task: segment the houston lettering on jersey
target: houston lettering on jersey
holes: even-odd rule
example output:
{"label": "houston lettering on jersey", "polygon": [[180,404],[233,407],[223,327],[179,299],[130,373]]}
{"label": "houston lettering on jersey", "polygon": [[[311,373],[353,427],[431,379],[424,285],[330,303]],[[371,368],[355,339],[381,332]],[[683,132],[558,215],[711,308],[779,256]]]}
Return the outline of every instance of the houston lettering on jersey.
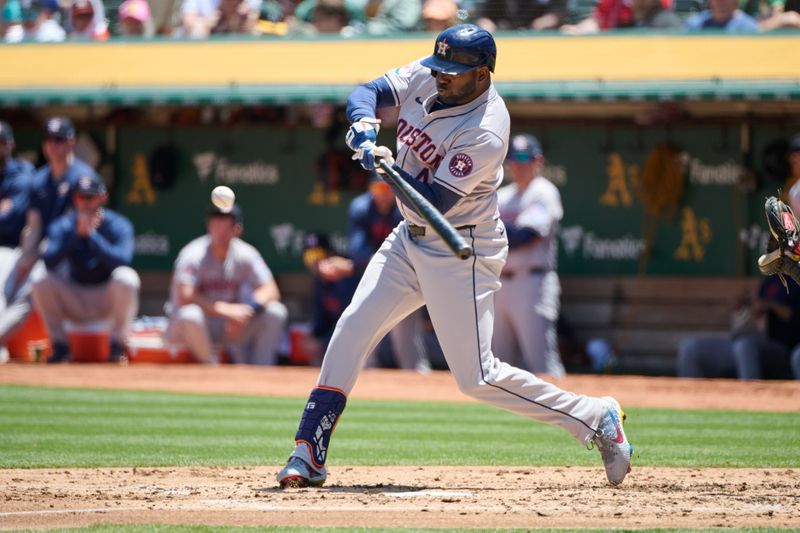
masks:
{"label": "houston lettering on jersey", "polygon": [[402,143],[410,147],[410,150],[416,155],[417,159],[424,163],[430,169],[435,170],[441,162],[443,156],[437,153],[437,145],[433,143],[431,137],[420,128],[409,123],[402,118],[398,120],[397,131],[397,138],[398,144]]}

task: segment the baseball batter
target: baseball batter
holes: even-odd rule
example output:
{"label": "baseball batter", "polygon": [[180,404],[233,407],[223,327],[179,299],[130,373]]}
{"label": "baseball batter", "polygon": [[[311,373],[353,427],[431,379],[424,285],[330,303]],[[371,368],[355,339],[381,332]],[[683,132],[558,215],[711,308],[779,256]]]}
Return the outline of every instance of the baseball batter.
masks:
{"label": "baseball batter", "polygon": [[[387,161],[406,181],[435,205],[472,246],[473,256],[467,261],[460,260],[397,193],[404,220],[397,225],[371,260],[348,308],[339,320],[325,356],[316,387],[312,391],[301,418],[294,451],[277,477],[281,487],[320,486],[328,475],[325,467],[331,435],[367,355],[389,330],[425,302],[449,366],[463,393],[526,417],[561,426],[584,445],[596,444],[602,456],[609,482],[620,484],[629,470],[632,450],[622,429],[624,415],[617,401],[610,397],[596,398],[570,393],[497,359],[491,349],[494,316],[493,299],[507,254],[506,230],[498,214],[497,189],[503,178],[502,164],[508,148],[509,116],[504,103],[491,82],[497,51],[492,35],[474,25],[451,26],[436,37],[433,55],[391,71],[382,77],[355,89],[348,99],[347,113],[352,125],[345,139],[364,168],[375,169],[377,158]],[[389,148],[375,145],[378,127],[376,107],[399,106],[396,163]]]}
{"label": "baseball batter", "polygon": [[496,294],[493,351],[509,361],[519,353],[526,369],[536,374],[545,373],[560,377],[566,374],[559,353],[556,327],[560,309],[560,282],[556,271],[557,253],[557,231],[563,212],[559,190],[541,172],[545,163],[539,141],[530,134],[513,136],[506,164],[513,182],[497,190],[500,216],[505,225],[510,252],[501,274],[502,289]]}

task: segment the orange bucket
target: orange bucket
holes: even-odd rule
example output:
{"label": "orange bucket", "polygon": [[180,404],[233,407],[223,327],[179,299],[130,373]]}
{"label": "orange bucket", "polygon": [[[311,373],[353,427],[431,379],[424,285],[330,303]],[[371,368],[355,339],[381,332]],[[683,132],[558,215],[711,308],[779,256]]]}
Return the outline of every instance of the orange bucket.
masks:
{"label": "orange bucket", "polygon": [[311,329],[308,324],[300,323],[290,325],[288,330],[290,347],[289,362],[293,365],[310,365],[312,361],[312,356],[307,347],[309,337],[311,333]]}
{"label": "orange bucket", "polygon": [[101,363],[108,362],[110,355],[110,325],[106,320],[86,323],[77,324],[65,321],[65,329],[67,333],[69,348],[72,362],[81,363]]}
{"label": "orange bucket", "polygon": [[195,362],[190,352],[186,349],[178,349],[167,347],[154,348],[134,347],[129,347],[127,351],[128,355],[129,363],[134,364],[146,363],[153,364],[186,364]]}
{"label": "orange bucket", "polygon": [[41,317],[37,311],[33,309],[29,316],[15,332],[10,337],[7,341],[6,345],[10,358],[22,362],[46,362],[47,357],[52,353],[50,340],[44,323]]}
{"label": "orange bucket", "polygon": [[189,350],[184,347],[166,343],[159,329],[135,331],[131,333],[126,344],[126,350],[128,357],[129,363],[134,364],[144,363],[149,364],[186,364],[195,362]]}

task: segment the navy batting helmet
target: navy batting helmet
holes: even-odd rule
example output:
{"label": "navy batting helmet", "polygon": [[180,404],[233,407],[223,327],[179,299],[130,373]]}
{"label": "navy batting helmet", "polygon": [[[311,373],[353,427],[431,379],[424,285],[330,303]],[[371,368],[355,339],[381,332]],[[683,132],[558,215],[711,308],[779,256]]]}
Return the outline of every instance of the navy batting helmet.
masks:
{"label": "navy batting helmet", "polygon": [[450,27],[440,33],[435,41],[434,54],[421,60],[421,64],[434,71],[453,75],[460,74],[478,67],[487,66],[493,73],[497,54],[496,45],[492,36],[489,32],[473,24],[464,24]]}

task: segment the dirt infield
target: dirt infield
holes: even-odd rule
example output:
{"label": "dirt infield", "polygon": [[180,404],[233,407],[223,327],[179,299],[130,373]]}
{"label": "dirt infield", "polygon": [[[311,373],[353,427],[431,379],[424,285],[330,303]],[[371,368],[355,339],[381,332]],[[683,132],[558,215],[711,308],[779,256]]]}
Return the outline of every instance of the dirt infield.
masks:
{"label": "dirt infield", "polygon": [[[219,525],[396,526],[422,528],[511,528],[800,527],[800,469],[722,469],[636,468],[620,488],[609,488],[596,468],[451,467],[333,467],[326,488],[280,491],[273,486],[276,467],[0,470],[0,529],[73,527],[102,523],[146,523]],[[127,367],[0,365],[0,383],[58,386],[285,396],[305,396],[317,377],[315,369],[181,366],[169,367],[137,366]],[[800,382],[769,382],[701,381],[613,376],[572,376],[556,382],[565,389],[588,394],[615,394],[624,405],[783,411],[800,411]],[[469,401],[458,390],[449,374],[438,372],[423,377],[411,372],[367,370],[361,376],[351,397],[451,401]]]}

